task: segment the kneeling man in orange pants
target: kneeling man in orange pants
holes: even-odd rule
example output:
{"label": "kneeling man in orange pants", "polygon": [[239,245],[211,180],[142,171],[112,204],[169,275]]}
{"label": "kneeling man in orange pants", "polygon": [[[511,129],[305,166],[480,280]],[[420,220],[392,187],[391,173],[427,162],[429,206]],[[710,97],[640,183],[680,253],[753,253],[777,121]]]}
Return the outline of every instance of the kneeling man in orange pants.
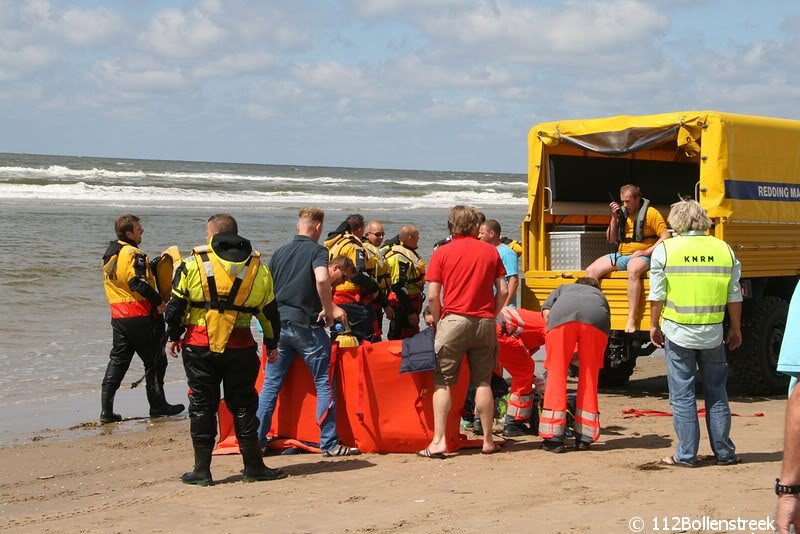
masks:
{"label": "kneeling man in orange pants", "polygon": [[[546,321],[541,313],[519,308],[505,306],[497,317],[497,335],[500,366],[508,372],[512,380],[507,412],[504,423],[503,433],[504,437],[517,437],[529,433],[537,433],[538,409],[534,404],[534,377],[535,363],[532,356],[545,342]],[[530,430],[524,425],[530,420]]]}
{"label": "kneeling man in orange pants", "polygon": [[605,350],[610,329],[610,311],[608,302],[600,290],[597,280],[585,276],[572,284],[561,285],[553,291],[542,306],[548,329],[545,342],[546,352],[545,364],[548,379],[539,426],[539,435],[545,439],[542,446],[544,450],[559,453],[565,451],[564,440],[567,422],[567,406],[566,385],[568,369],[573,353],[577,351],[579,360],[579,370],[574,428],[577,450],[588,450],[590,444],[598,439],[600,431],[598,400],[598,375],[603,363]]}

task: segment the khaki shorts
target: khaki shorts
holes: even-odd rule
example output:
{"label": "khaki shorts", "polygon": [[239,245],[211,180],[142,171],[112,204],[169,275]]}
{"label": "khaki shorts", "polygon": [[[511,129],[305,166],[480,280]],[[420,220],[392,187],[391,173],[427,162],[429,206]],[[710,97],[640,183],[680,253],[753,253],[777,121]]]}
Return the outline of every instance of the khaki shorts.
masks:
{"label": "khaki shorts", "polygon": [[438,322],[435,339],[435,351],[437,356],[436,369],[434,376],[434,384],[441,386],[451,386],[456,383],[461,365],[466,353],[470,371],[470,384],[475,385],[490,385],[491,375],[496,367],[498,354],[495,319],[448,314]]}

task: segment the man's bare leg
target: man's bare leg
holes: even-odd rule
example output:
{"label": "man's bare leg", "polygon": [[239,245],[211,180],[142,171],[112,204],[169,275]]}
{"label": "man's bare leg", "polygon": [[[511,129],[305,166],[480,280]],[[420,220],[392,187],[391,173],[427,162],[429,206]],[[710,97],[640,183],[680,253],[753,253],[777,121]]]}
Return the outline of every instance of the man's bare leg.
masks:
{"label": "man's bare leg", "polygon": [[608,257],[604,256],[597,259],[586,269],[586,276],[593,278],[599,281],[601,278],[613,271],[618,270]]}
{"label": "man's bare leg", "polygon": [[642,275],[648,270],[649,266],[646,261],[636,258],[632,258],[628,263],[627,270],[628,274],[627,297],[628,295],[629,313],[624,332],[630,333],[636,332],[637,328],[636,323],[636,318],[638,311],[639,302],[643,288]]}
{"label": "man's bare leg", "polygon": [[[434,434],[433,439],[428,448],[429,454],[438,454],[447,452],[447,448],[445,436],[447,420],[451,407],[452,400],[451,393],[449,386],[445,386],[435,385],[432,398],[434,414]],[[476,395],[476,403],[477,401],[477,393]]]}
{"label": "man's bare leg", "polygon": [[494,400],[491,388],[488,384],[482,384],[477,387],[475,395],[475,403],[477,412],[483,427],[483,441],[482,450],[485,452],[494,452],[495,446],[492,433],[494,416]]}

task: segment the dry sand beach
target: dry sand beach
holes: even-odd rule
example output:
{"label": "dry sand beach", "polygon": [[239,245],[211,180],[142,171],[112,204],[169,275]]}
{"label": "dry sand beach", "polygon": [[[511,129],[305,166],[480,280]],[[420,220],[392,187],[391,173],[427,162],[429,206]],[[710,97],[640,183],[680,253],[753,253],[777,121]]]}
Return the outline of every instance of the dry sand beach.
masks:
{"label": "dry sand beach", "polygon": [[[781,467],[785,399],[731,396],[733,412],[746,416],[763,411],[764,417],[734,417],[732,435],[743,463],[723,468],[707,462],[696,469],[664,468],[656,462],[670,452],[674,440],[670,417],[623,418],[621,411],[628,408],[668,410],[663,358],[641,358],[628,389],[601,394],[603,434],[591,451],[556,455],[539,450],[540,438],[528,437],[505,443],[502,454],[487,456],[468,450],[445,460],[424,460],[411,455],[366,455],[343,459],[324,459],[314,454],[268,457],[269,466],[283,468],[291,475],[287,480],[248,484],[241,482],[239,456],[215,457],[212,467],[217,485],[205,488],[182,485],[178,477],[192,462],[187,418],[149,422],[149,418],[97,428],[90,423],[69,432],[53,432],[37,436],[29,443],[3,448],[0,457],[0,530],[12,532],[196,532],[201,528],[221,532],[475,532],[487,530],[513,532],[643,532],[668,531],[683,517],[693,520],[763,520],[773,515],[775,499],[771,486]],[[725,532],[728,528],[706,529],[702,528],[672,529],[685,532]],[[706,441],[701,444],[701,454],[711,454]]]}

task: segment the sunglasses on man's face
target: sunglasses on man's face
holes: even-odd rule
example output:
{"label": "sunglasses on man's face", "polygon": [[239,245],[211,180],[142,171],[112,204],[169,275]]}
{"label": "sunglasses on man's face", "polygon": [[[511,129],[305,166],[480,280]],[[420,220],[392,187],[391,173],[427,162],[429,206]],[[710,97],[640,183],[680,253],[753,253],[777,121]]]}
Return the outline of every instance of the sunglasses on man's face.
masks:
{"label": "sunglasses on man's face", "polygon": [[379,237],[383,237],[385,236],[385,232],[372,232],[369,234]]}

